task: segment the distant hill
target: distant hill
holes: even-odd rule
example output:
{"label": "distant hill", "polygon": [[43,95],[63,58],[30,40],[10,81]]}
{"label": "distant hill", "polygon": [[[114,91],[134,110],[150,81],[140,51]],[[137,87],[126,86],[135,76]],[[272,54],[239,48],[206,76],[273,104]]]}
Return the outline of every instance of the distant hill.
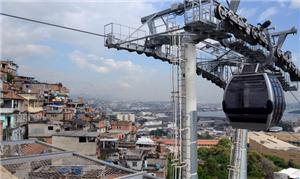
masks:
{"label": "distant hill", "polygon": [[288,113],[296,114],[300,114],[300,108],[299,110],[291,111]]}

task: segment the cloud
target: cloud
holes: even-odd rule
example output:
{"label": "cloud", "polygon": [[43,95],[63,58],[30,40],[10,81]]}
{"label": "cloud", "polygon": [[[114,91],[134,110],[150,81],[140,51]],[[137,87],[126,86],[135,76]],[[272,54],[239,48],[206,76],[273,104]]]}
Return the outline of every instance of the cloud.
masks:
{"label": "cloud", "polygon": [[[5,1],[1,3],[2,8],[1,9],[2,12],[23,17],[30,18],[60,25],[72,27],[89,31],[102,34],[104,31],[104,25],[113,22],[134,27],[138,27],[141,25],[140,18],[156,11],[155,10],[153,3],[143,1],[125,2],[89,1],[85,2],[76,0],[76,1],[63,2],[59,1],[48,1],[44,2],[38,1],[29,2],[23,1]],[[2,16],[1,21],[2,37],[3,49],[7,48],[6,44],[14,42],[19,43],[40,44],[38,43],[51,41],[57,43],[63,43],[65,46],[74,47],[91,51],[92,53],[101,54],[111,54],[104,48],[103,39],[95,36],[71,31],[25,21]]]}
{"label": "cloud", "polygon": [[249,18],[253,16],[257,13],[257,8],[243,8],[239,9],[237,13],[243,17]]}
{"label": "cloud", "polygon": [[258,21],[262,21],[266,20],[275,15],[279,12],[279,9],[278,8],[273,6],[274,7],[271,7],[267,9],[262,13],[259,15],[258,20]]}
{"label": "cloud", "polygon": [[300,0],[291,0],[289,7],[289,8],[293,9],[297,9],[300,8]]}
{"label": "cloud", "polygon": [[53,50],[51,47],[44,44],[41,44],[37,41],[42,38],[48,35],[44,32],[39,29],[34,28],[30,30],[29,31],[28,26],[15,26],[7,19],[2,19],[3,17],[1,19],[1,56],[5,58],[17,60],[20,59],[24,59],[27,57],[38,56],[42,56],[40,55],[46,56],[53,52]]}
{"label": "cloud", "polygon": [[124,82],[122,82],[119,84],[121,88],[126,89],[133,87],[128,83]]}
{"label": "cloud", "polygon": [[11,58],[17,56],[20,58],[22,58],[30,56],[30,57],[38,55],[38,56],[42,56],[50,54],[53,50],[48,46],[44,45],[32,44],[20,44],[16,45],[6,45],[6,48],[3,49],[2,52],[6,57]]}
{"label": "cloud", "polygon": [[73,51],[69,56],[72,61],[79,67],[85,69],[90,69],[102,74],[104,73],[117,72],[121,72],[123,71],[131,73],[134,72],[140,72],[142,71],[142,67],[133,63],[132,61],[128,60],[124,60],[120,61],[112,59],[105,59],[94,54],[85,54],[81,52],[77,51]]}

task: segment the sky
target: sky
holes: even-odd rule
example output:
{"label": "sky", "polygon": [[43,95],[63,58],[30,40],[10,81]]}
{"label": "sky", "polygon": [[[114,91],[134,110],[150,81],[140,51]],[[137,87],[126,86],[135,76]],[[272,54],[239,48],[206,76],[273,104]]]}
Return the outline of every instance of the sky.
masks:
{"label": "sky", "polygon": [[[23,75],[35,77],[39,80],[51,83],[61,82],[69,87],[71,95],[120,100],[170,101],[171,91],[171,66],[167,63],[134,53],[104,48],[104,38],[71,31],[1,16],[0,20],[1,24],[1,58],[15,61],[19,66],[19,75]],[[104,25],[112,22],[137,28],[141,25],[140,18],[167,8],[177,1],[173,0],[162,1],[156,0],[113,0],[109,1],[101,0],[97,1],[63,0],[1,0],[1,12],[76,28],[102,34],[104,33]],[[256,24],[270,18],[277,31],[288,29],[294,26],[300,30],[300,0],[252,1],[241,1],[238,13],[247,18],[250,23]],[[197,99],[199,103],[222,103],[223,90],[198,76],[197,81]],[[300,34],[288,37],[283,49],[292,51],[295,63],[300,67]],[[286,97],[289,102],[296,102],[287,92]],[[300,99],[300,91],[295,93]]]}

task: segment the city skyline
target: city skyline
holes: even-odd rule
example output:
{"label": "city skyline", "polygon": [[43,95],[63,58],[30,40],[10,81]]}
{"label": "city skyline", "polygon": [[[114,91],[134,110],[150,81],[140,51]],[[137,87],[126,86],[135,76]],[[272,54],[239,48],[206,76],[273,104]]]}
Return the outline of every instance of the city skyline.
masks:
{"label": "city skyline", "polygon": [[[16,61],[20,65],[19,74],[33,76],[42,81],[53,82],[62,82],[70,88],[71,94],[81,96],[127,100],[138,100],[153,101],[158,100],[169,101],[171,94],[171,74],[170,65],[146,56],[128,52],[106,49],[103,44],[104,39],[75,32],[71,32],[46,26],[3,17],[1,17],[2,25],[1,31],[2,36],[1,49],[2,58]],[[96,3],[91,1],[84,3],[77,1],[48,1],[44,3],[37,1],[2,1],[2,12],[7,13],[87,30],[103,34],[103,26],[108,23],[114,22],[137,27],[141,25],[140,18],[164,8],[177,1],[166,1],[162,3],[158,1],[115,1],[108,3],[103,1]],[[250,22],[261,22],[268,18],[275,19],[273,23],[278,31],[295,26],[299,29],[299,12],[300,5],[299,1],[281,1],[268,2],[250,1],[242,1],[238,13],[248,18]],[[223,90],[198,76],[197,80],[198,88],[198,103],[221,103]],[[292,51],[296,64],[300,66],[299,34],[287,38],[287,44],[284,49]],[[286,96],[289,103],[295,101],[288,92]],[[295,95],[300,96],[299,90]],[[288,12],[283,14],[282,11]]]}

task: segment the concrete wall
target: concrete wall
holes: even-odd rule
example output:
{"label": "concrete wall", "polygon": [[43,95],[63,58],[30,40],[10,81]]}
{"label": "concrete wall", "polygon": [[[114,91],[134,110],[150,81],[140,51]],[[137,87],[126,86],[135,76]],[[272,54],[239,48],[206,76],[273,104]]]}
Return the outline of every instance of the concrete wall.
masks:
{"label": "concrete wall", "polygon": [[30,120],[34,121],[38,121],[42,119],[44,115],[43,111],[35,113],[30,113],[29,116],[30,116]]}
{"label": "concrete wall", "polygon": [[53,113],[46,113],[46,118],[52,121],[60,121],[64,120],[64,113],[57,113],[59,114]]}
{"label": "concrete wall", "polygon": [[57,129],[60,129],[60,126],[58,125],[52,124],[36,123],[29,123],[28,126],[28,133],[29,137],[49,137],[53,135]]}
{"label": "concrete wall", "polygon": [[88,140],[85,141],[87,142],[80,143],[79,141],[79,137],[73,137],[57,136],[53,136],[52,139],[52,144],[61,148],[65,149],[69,151],[74,151],[81,154],[86,155],[92,155],[92,156],[96,155],[96,151],[97,147],[96,142],[88,142]]}
{"label": "concrete wall", "polygon": [[[136,170],[142,170],[143,161],[141,160],[139,160],[129,161],[127,159],[126,163],[129,168]],[[133,164],[135,161],[137,165],[135,166],[133,166]]]}

